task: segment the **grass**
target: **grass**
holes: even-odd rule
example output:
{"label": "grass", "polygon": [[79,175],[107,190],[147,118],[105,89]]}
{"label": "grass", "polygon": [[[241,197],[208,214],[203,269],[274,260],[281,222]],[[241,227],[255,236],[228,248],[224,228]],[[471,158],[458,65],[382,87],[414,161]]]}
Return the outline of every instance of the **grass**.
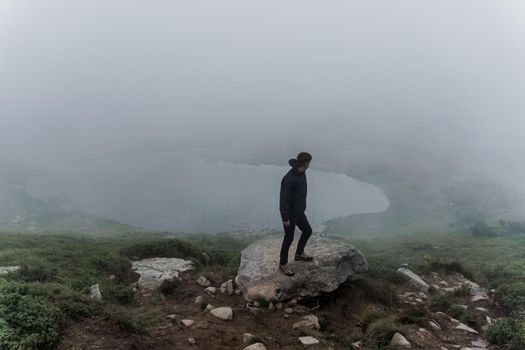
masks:
{"label": "grass", "polygon": [[[224,235],[207,237],[200,235],[194,237],[184,236],[180,239],[168,234],[130,234],[86,237],[71,235],[17,234],[0,234],[0,266],[18,265],[22,267],[19,272],[0,277],[0,349],[54,349],[62,332],[70,324],[86,318],[98,318],[104,320],[120,331],[144,335],[146,327],[164,321],[154,310],[146,310],[134,304],[134,293],[131,287],[131,260],[157,256],[174,257],[194,260],[202,274],[213,276],[219,280],[221,274],[231,276],[237,267],[240,249],[250,241]],[[88,297],[88,286],[99,283],[103,298],[103,302],[95,302]],[[173,280],[163,283],[160,294],[172,295],[178,292],[178,281]]]}

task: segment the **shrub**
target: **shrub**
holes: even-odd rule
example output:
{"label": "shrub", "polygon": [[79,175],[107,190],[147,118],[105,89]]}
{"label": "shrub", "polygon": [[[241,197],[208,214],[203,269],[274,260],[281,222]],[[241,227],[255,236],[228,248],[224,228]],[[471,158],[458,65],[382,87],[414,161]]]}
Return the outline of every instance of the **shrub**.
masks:
{"label": "shrub", "polygon": [[498,288],[496,294],[496,298],[505,309],[510,312],[519,312],[525,310],[525,282],[521,281],[516,282],[511,282],[503,284]]}
{"label": "shrub", "polygon": [[18,350],[35,349],[52,349],[56,344],[59,337],[60,318],[57,310],[49,308],[41,298],[37,298],[29,295],[23,295],[11,290],[0,290],[0,349]]}
{"label": "shrub", "polygon": [[167,295],[174,295],[180,292],[181,282],[178,278],[173,278],[171,279],[167,279],[163,281],[159,287],[159,290],[162,294]]}
{"label": "shrub", "polygon": [[391,339],[395,333],[403,331],[405,327],[401,325],[395,321],[395,316],[391,315],[386,317],[380,318],[377,319],[368,325],[365,335],[367,336],[365,343],[372,346],[381,347],[387,346],[390,343]]}
{"label": "shrub", "polygon": [[109,299],[113,300],[120,304],[125,305],[131,304],[134,299],[134,293],[131,287],[127,285],[113,284],[107,289],[109,296],[108,294]]}
{"label": "shrub", "polygon": [[503,319],[495,322],[487,331],[487,338],[490,343],[496,345],[503,345],[508,347],[508,349],[515,350],[521,350],[525,348],[525,329],[523,324],[521,321],[513,319]]}

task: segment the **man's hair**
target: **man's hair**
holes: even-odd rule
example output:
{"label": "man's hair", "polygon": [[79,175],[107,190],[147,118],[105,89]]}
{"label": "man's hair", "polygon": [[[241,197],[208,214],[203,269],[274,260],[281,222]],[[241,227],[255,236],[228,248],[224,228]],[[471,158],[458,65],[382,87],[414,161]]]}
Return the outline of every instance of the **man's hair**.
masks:
{"label": "man's hair", "polygon": [[296,161],[297,166],[301,166],[311,161],[312,159],[312,155],[306,152],[300,152],[297,156],[296,158],[297,162]]}

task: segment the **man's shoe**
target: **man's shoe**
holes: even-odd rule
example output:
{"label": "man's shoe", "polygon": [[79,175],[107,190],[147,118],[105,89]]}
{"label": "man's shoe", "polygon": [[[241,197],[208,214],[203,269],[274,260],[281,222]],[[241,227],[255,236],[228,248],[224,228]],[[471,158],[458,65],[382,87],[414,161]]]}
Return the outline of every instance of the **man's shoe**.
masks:
{"label": "man's shoe", "polygon": [[295,254],[295,256],[294,260],[297,261],[306,261],[308,262],[313,260],[313,257],[309,256],[308,256],[303,252],[304,253],[300,254],[301,255]]}
{"label": "man's shoe", "polygon": [[294,274],[294,272],[289,268],[287,264],[283,265],[279,264],[279,268],[281,272],[288,276],[293,276]]}

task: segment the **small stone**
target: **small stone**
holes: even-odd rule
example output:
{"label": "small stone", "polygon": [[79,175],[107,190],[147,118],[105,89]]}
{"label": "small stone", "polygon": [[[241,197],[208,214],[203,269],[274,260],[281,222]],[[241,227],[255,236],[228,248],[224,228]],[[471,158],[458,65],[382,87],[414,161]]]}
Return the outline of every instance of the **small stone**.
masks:
{"label": "small stone", "polygon": [[476,307],[475,310],[485,313],[489,313],[489,310],[487,308],[481,307]]}
{"label": "small stone", "polygon": [[291,316],[288,314],[284,314],[283,317],[287,319]]}
{"label": "small stone", "polygon": [[476,334],[480,334],[475,330],[462,323],[458,323],[460,324],[456,326],[456,329],[463,330],[469,333]]}
{"label": "small stone", "polygon": [[443,280],[439,282],[439,284],[440,286],[445,288],[449,286],[448,282],[447,282]]}
{"label": "small stone", "polygon": [[190,319],[184,319],[180,321],[182,322],[181,323],[185,326],[189,328],[191,328],[195,323],[195,321]]}
{"label": "small stone", "polygon": [[428,321],[429,326],[435,330],[440,330],[442,329],[441,326],[437,323],[433,321]]}
{"label": "small stone", "polygon": [[225,282],[225,286],[226,294],[231,296],[232,295],[234,294],[233,280],[231,279],[229,279],[229,280]]}
{"label": "small stone", "polygon": [[196,339],[194,338],[188,338],[188,342],[194,345],[197,343]]}
{"label": "small stone", "polygon": [[306,336],[302,337],[299,337],[299,341],[305,346],[309,346],[311,345],[318,344],[319,342],[319,340],[311,336]]}
{"label": "small stone", "polygon": [[254,336],[253,334],[249,333],[244,333],[243,336],[243,345],[245,345],[245,346],[249,344],[253,340]]}
{"label": "small stone", "polygon": [[94,300],[101,301],[102,299],[102,295],[98,284],[95,284],[89,287],[90,294],[90,298]]}
{"label": "small stone", "polygon": [[285,313],[289,314],[293,313],[294,310],[291,308],[285,308],[284,311]]}
{"label": "small stone", "polygon": [[313,315],[307,315],[302,317],[302,320],[299,321],[293,324],[293,329],[306,328],[317,329],[319,331],[320,327],[317,316]]}
{"label": "small stone", "polygon": [[109,276],[110,281],[111,280],[115,280],[115,278],[116,278],[114,274],[113,274]]}
{"label": "small stone", "polygon": [[258,307],[260,307],[260,302],[258,301],[254,301],[253,304],[253,306]]}
{"label": "small stone", "polygon": [[487,296],[483,294],[476,294],[478,295],[474,295],[471,299],[471,303],[472,302],[484,301],[489,300],[488,296]]}
{"label": "small stone", "polygon": [[301,314],[305,314],[309,312],[310,311],[308,307],[301,305],[297,305],[292,308],[294,312]]}
{"label": "small stone", "polygon": [[174,314],[168,314],[170,315],[166,315],[166,319],[167,318],[171,320],[175,320],[177,316]]}
{"label": "small stone", "polygon": [[217,307],[219,308],[215,308],[210,311],[211,314],[216,317],[223,320],[232,320],[233,316],[233,312],[231,308],[232,307]]}
{"label": "small stone", "polygon": [[240,295],[241,294],[241,290],[239,289],[235,289],[234,293],[236,294],[234,295]]}
{"label": "small stone", "polygon": [[490,316],[487,315],[486,318],[486,322],[490,325],[492,325],[492,318],[491,320]]}
{"label": "small stone", "polygon": [[211,295],[214,295],[216,292],[216,288],[214,287],[210,287],[212,286],[208,287],[205,289],[205,293],[206,292]]}
{"label": "small stone", "polygon": [[200,304],[204,303],[204,298],[201,296],[197,296],[195,299],[194,303],[196,304]]}
{"label": "small stone", "polygon": [[411,344],[408,341],[401,333],[397,332],[396,332],[392,338],[390,344],[390,346],[396,347],[397,346],[402,347],[411,348]]}
{"label": "small stone", "polygon": [[283,308],[283,304],[280,302],[279,302],[275,304],[276,309],[278,310],[282,310]]}
{"label": "small stone", "polygon": [[268,310],[270,311],[274,311],[276,309],[273,303],[271,301],[268,306]]}
{"label": "small stone", "polygon": [[358,349],[361,348],[362,344],[362,341],[359,341],[351,344],[354,348]]}
{"label": "small stone", "polygon": [[197,281],[197,284],[204,287],[208,287],[212,284],[211,283],[206,277],[202,276],[200,276]]}
{"label": "small stone", "polygon": [[475,341],[471,341],[472,346],[480,348],[485,348],[489,346],[489,344],[485,341],[483,339],[479,339]]}
{"label": "small stone", "polygon": [[244,348],[243,350],[267,350],[267,349],[263,343],[258,342],[250,345]]}
{"label": "small stone", "polygon": [[207,305],[204,310],[204,312],[209,312],[214,309],[214,306],[210,304],[207,304]]}
{"label": "small stone", "polygon": [[466,305],[456,305],[459,307],[465,310],[469,309],[468,308],[468,306]]}

